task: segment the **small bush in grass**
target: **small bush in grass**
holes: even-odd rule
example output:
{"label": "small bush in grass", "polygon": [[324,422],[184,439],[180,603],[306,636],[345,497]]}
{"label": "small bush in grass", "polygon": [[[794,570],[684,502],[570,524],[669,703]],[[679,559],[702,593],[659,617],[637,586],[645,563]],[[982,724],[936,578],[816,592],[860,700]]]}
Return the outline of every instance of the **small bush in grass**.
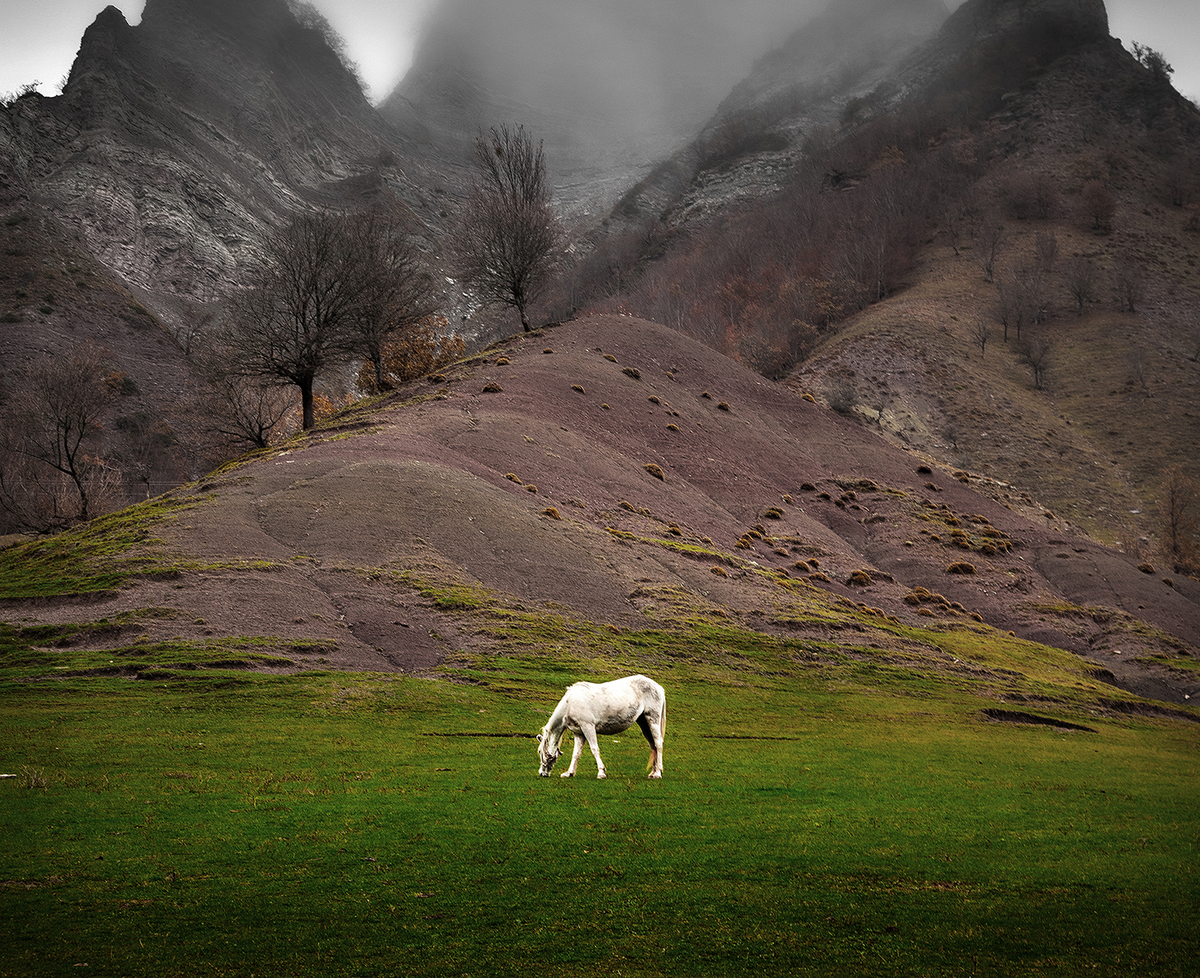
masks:
{"label": "small bush in grass", "polygon": [[636,509],[633,504],[626,500],[621,500],[618,504],[619,508],[621,508],[631,512],[636,512]]}
{"label": "small bush in grass", "polygon": [[667,426],[668,431],[677,432],[680,430],[677,424],[672,423]]}
{"label": "small bush in grass", "polygon": [[682,530],[679,525],[675,523],[670,523],[667,529],[667,532],[672,535],[678,536],[682,536]]}
{"label": "small bush in grass", "polygon": [[510,472],[505,475],[505,479],[506,479],[518,485],[524,485],[523,481],[514,473]]}
{"label": "small bush in grass", "polygon": [[723,577],[728,577],[728,573],[725,568],[718,566],[714,566],[710,568],[710,572],[715,575]]}
{"label": "small bush in grass", "polygon": [[574,384],[571,389],[576,392],[582,394],[586,393],[584,388],[582,385]]}
{"label": "small bush in grass", "polygon": [[617,362],[617,358],[611,354],[604,354],[604,359],[611,362],[615,363]]}
{"label": "small bush in grass", "polygon": [[601,408],[604,410],[611,410],[610,405],[606,403],[602,403]]}
{"label": "small bush in grass", "polygon": [[976,573],[976,569],[974,565],[968,562],[954,562],[947,566],[946,573],[951,574],[968,575],[972,575]]}
{"label": "small bush in grass", "polygon": [[661,405],[661,399],[656,395],[650,395],[648,399],[649,402],[656,405]]}
{"label": "small bush in grass", "polygon": [[811,403],[816,403],[815,397],[810,393],[807,392],[802,395],[802,399]]}
{"label": "small bush in grass", "polygon": [[904,596],[903,601],[911,606],[919,606],[921,603],[921,597],[914,593],[909,593]]}
{"label": "small bush in grass", "polygon": [[554,352],[552,348],[546,348],[542,350],[543,354],[551,354]]}
{"label": "small bush in grass", "polygon": [[496,365],[503,366],[509,365],[511,363],[510,359],[506,356],[500,356],[496,361]]}
{"label": "small bush in grass", "polygon": [[1165,585],[1171,588],[1175,588],[1175,583],[1173,579],[1169,577],[1164,577],[1162,580]]}
{"label": "small bush in grass", "polygon": [[654,463],[646,463],[643,468],[653,477],[660,480],[665,481],[665,475],[661,467]]}
{"label": "small bush in grass", "polygon": [[721,401],[717,405],[717,409],[723,411],[728,412],[732,411],[730,405],[726,402]]}
{"label": "small bush in grass", "polygon": [[712,396],[709,392],[705,391],[700,394],[702,399],[707,399],[711,400]]}
{"label": "small bush in grass", "polygon": [[1148,562],[1144,562],[1138,565],[1138,570],[1146,574],[1155,574],[1155,568],[1153,564]]}
{"label": "small bush in grass", "polygon": [[631,367],[626,367],[622,369],[622,373],[634,380],[640,380],[640,372],[637,368]]}
{"label": "small bush in grass", "polygon": [[770,507],[763,514],[765,519],[782,520],[784,515],[782,510],[775,507]]}
{"label": "small bush in grass", "polygon": [[551,506],[543,510],[542,514],[554,520],[561,520],[562,518],[557,508]]}
{"label": "small bush in grass", "polygon": [[863,587],[868,586],[873,583],[871,576],[866,570],[858,569],[851,573],[847,581],[847,585]]}
{"label": "small bush in grass", "polygon": [[744,536],[739,539],[735,545],[739,549],[752,549],[752,544],[751,540]]}
{"label": "small bush in grass", "polygon": [[483,393],[499,393],[503,392],[502,386],[498,383],[494,382],[490,382],[484,386],[482,390]]}
{"label": "small bush in grass", "polygon": [[538,486],[531,484],[525,486],[527,491],[533,494],[538,494]]}
{"label": "small bush in grass", "polygon": [[812,492],[816,490],[816,487],[813,483],[805,481],[800,486],[801,491]]}
{"label": "small bush in grass", "polygon": [[793,505],[794,501],[793,497],[789,494],[784,494],[781,498],[784,503],[788,505]]}
{"label": "small bush in grass", "polygon": [[807,579],[811,582],[820,582],[827,583],[831,580],[823,572],[817,571],[810,574]]}
{"label": "small bush in grass", "polygon": [[916,470],[918,474],[932,474],[933,471],[931,467],[927,465],[920,465]]}
{"label": "small bush in grass", "polygon": [[444,374],[436,373],[428,376],[428,381],[432,384],[441,384],[446,382],[446,378]]}

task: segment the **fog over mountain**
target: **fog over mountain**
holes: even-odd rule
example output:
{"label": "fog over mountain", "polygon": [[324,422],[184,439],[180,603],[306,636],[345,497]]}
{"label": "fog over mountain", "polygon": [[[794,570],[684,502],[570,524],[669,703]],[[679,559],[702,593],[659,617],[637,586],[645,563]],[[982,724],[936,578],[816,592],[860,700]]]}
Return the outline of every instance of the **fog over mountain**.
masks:
{"label": "fog over mountain", "polygon": [[677,137],[686,134],[701,121],[762,54],[824,6],[823,0],[753,0],[733,5],[715,0],[517,0],[500,4],[488,0],[444,0],[431,12],[405,85],[449,67],[466,72],[482,89],[511,98],[537,111],[561,111],[564,107],[598,123],[621,123],[636,132],[664,128]]}

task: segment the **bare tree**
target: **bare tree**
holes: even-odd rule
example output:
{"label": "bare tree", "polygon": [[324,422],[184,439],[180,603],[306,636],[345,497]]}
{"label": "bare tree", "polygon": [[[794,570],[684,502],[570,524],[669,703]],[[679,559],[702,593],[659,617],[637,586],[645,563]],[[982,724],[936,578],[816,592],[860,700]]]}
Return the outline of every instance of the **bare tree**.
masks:
{"label": "bare tree", "polygon": [[311,428],[315,422],[314,383],[324,373],[348,363],[358,354],[377,359],[386,337],[427,316],[431,285],[418,269],[404,229],[395,227],[378,213],[347,215],[319,213],[300,216],[267,240],[265,260],[247,289],[231,298],[231,327],[227,339],[237,351],[235,371],[270,382],[295,385],[301,393],[303,428]]}
{"label": "bare tree", "polygon": [[1160,490],[1159,505],[1161,524],[1161,545],[1164,555],[1179,573],[1195,571],[1197,564],[1197,507],[1200,502],[1200,483],[1185,475],[1181,467],[1176,465],[1166,471]]}
{"label": "bare tree", "polygon": [[1145,270],[1139,263],[1124,257],[1115,264],[1113,272],[1113,285],[1118,297],[1122,309],[1135,314],[1145,294]]}
{"label": "bare tree", "polygon": [[974,321],[972,333],[974,340],[980,345],[981,357],[986,356],[986,346],[990,336],[990,326],[985,316],[979,316]]}
{"label": "bare tree", "polygon": [[519,313],[524,331],[531,331],[526,309],[546,287],[555,269],[562,238],[562,226],[553,208],[542,143],[535,146],[523,126],[513,130],[504,125],[476,138],[474,151],[477,179],[469,194],[456,231],[453,246],[462,278],[478,291],[484,301],[512,306]]}
{"label": "bare tree", "polygon": [[1077,313],[1081,316],[1084,310],[1085,303],[1095,298],[1098,275],[1097,267],[1090,258],[1074,257],[1063,263],[1062,272],[1068,291],[1077,304]]}
{"label": "bare tree", "polygon": [[348,352],[359,355],[371,363],[374,369],[376,391],[384,391],[390,387],[384,362],[384,350],[398,334],[412,330],[435,313],[437,304],[432,276],[424,267],[413,241],[409,220],[399,212],[387,215],[376,209],[348,219],[348,231],[365,267],[366,287],[344,329],[343,341]]}
{"label": "bare tree", "polygon": [[1035,388],[1040,391],[1045,389],[1048,374],[1051,364],[1053,348],[1052,340],[1045,329],[1041,329],[1028,336],[1018,345],[1017,352],[1020,360],[1032,369]]}
{"label": "bare tree", "polygon": [[1057,260],[1059,247],[1057,238],[1053,231],[1039,232],[1036,237],[1036,248],[1037,262],[1042,271],[1048,274],[1053,271]]}
{"label": "bare tree", "polygon": [[217,336],[193,354],[192,361],[205,382],[193,405],[194,411],[214,443],[211,447],[221,455],[243,450],[247,447],[264,448],[269,445],[273,434],[280,428],[292,405],[287,393],[279,386],[230,368],[240,354]]}
{"label": "bare tree", "polygon": [[1103,234],[1111,233],[1116,209],[1116,200],[1108,189],[1099,181],[1090,181],[1082,190],[1080,202],[1084,214],[1091,222],[1091,228],[1098,233]]}
{"label": "bare tree", "polygon": [[987,282],[993,282],[996,259],[1004,238],[1004,227],[996,222],[986,222],[981,229],[978,237],[979,253],[979,260]]}
{"label": "bare tree", "polygon": [[119,486],[119,473],[100,455],[99,444],[103,429],[102,418],[116,394],[108,380],[105,356],[89,345],[65,355],[46,356],[29,366],[16,380],[11,397],[7,400],[0,428],[0,503],[16,526],[43,531],[59,529],[98,514],[104,499]]}

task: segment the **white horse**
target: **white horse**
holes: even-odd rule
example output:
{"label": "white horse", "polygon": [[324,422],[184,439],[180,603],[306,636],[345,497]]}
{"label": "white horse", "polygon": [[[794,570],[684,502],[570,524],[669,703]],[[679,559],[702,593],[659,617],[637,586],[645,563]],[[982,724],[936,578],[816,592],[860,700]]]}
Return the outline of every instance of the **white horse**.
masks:
{"label": "white horse", "polygon": [[636,722],[650,745],[649,778],[661,778],[663,766],[662,754],[666,720],[665,690],[658,683],[642,675],[635,675],[604,683],[579,682],[569,687],[537,738],[540,763],[539,776],[547,777],[561,753],[560,744],[567,729],[575,735],[573,755],[569,767],[561,776],[572,777],[586,742],[595,757],[598,767],[598,778],[606,778],[606,772],[598,747],[597,734],[615,734],[625,731]]}

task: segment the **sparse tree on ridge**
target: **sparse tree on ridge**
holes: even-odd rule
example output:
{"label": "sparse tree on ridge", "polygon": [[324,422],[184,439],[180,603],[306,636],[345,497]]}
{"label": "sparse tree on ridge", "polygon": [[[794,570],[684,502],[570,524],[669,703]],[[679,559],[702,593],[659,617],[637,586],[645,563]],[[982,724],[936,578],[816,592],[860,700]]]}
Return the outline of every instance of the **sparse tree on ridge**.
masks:
{"label": "sparse tree on ridge", "polygon": [[531,330],[526,310],[550,282],[563,236],[561,224],[553,208],[542,143],[535,146],[523,126],[513,130],[504,125],[476,138],[473,155],[478,177],[470,191],[456,230],[453,247],[462,279],[474,288],[485,302],[509,305],[516,309],[526,332]]}
{"label": "sparse tree on ridge", "polygon": [[349,220],[349,231],[366,267],[366,288],[355,311],[346,326],[344,341],[349,353],[360,355],[373,365],[376,391],[384,391],[390,388],[385,362],[385,348],[401,334],[413,331],[430,319],[436,311],[437,304],[432,277],[424,267],[413,243],[409,220],[400,214],[386,215],[376,209]]}

